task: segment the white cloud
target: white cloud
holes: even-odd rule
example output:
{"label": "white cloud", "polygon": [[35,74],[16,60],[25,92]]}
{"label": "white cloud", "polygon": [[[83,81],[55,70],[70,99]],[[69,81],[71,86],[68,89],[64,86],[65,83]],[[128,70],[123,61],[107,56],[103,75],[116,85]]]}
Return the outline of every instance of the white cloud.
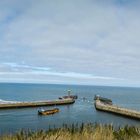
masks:
{"label": "white cloud", "polygon": [[46,67],[38,67],[27,65],[22,64],[12,63],[4,62],[6,63],[2,63],[1,66],[7,67],[11,68],[11,70],[15,69],[19,71],[25,70],[28,71],[26,70],[37,71],[43,71],[41,72],[50,70],[50,68]]}
{"label": "white cloud", "polygon": [[[10,77],[8,76],[13,76],[13,78],[17,76],[18,74],[18,76],[29,75],[42,75],[55,76],[71,78],[87,79],[91,80],[89,79],[96,79],[109,80],[118,79],[120,78],[107,77],[99,76],[95,76],[91,74],[80,73],[70,72],[60,72],[49,69],[51,68],[41,67],[37,67],[21,64],[20,65],[15,63],[8,63],[6,62],[1,64],[1,69],[3,66],[4,71],[1,71],[0,74],[2,76],[8,75],[6,76]],[[8,69],[8,71],[5,70]]]}

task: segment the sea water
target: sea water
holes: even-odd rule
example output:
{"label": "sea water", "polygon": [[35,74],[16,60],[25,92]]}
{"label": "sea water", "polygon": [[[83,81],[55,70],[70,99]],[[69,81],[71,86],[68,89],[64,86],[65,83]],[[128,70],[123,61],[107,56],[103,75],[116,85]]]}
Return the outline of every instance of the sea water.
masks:
{"label": "sea water", "polygon": [[[57,99],[62,96],[67,95],[67,90],[71,90],[72,94],[78,95],[78,98],[74,104],[69,105],[59,106],[60,112],[53,115],[45,116],[39,116],[38,111],[40,107],[33,108],[7,109],[0,109],[0,134],[7,133],[12,133],[18,131],[22,129],[26,130],[29,129],[34,130],[43,129],[47,130],[49,128],[60,127],[64,124],[81,123],[94,123],[113,124],[114,126],[129,125],[140,125],[140,121],[131,119],[116,115],[104,112],[96,111],[94,104],[94,95],[98,94],[104,97],[112,99],[113,103],[123,107],[138,110],[140,111],[140,88],[122,87],[116,87],[94,86],[70,85],[62,85],[40,84],[18,84],[0,83],[0,103],[8,103],[28,101],[33,101],[52,100]],[[49,109],[53,107],[43,107],[45,109]]]}

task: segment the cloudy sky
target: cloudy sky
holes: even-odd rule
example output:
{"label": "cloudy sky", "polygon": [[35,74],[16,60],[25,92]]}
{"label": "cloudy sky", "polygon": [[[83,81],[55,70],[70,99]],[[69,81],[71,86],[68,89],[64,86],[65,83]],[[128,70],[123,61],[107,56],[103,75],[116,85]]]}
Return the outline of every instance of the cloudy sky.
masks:
{"label": "cloudy sky", "polygon": [[0,2],[0,82],[13,82],[46,83],[69,84],[79,84],[125,86],[140,86],[140,10],[140,0],[4,0]]}

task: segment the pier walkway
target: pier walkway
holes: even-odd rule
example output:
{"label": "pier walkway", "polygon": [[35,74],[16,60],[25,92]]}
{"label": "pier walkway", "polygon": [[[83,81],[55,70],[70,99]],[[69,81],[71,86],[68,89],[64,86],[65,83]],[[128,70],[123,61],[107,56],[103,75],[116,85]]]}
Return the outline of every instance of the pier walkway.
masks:
{"label": "pier walkway", "polygon": [[98,110],[102,111],[109,112],[117,114],[128,117],[136,119],[140,119],[140,111],[132,110],[133,109],[128,109],[121,107],[120,107],[116,105],[107,104],[103,102],[102,102],[99,100],[95,100],[95,108]]}
{"label": "pier walkway", "polygon": [[61,105],[72,104],[76,101],[72,99],[60,99],[62,100],[58,100],[44,101],[40,101],[26,102],[11,103],[6,103],[0,104],[0,109],[4,109],[19,108],[23,108],[32,107],[47,106]]}

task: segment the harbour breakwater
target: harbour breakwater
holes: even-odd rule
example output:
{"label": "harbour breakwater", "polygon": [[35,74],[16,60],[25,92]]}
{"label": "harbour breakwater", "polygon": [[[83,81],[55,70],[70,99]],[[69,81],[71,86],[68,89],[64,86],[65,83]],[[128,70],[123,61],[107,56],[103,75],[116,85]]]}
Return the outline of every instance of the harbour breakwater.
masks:
{"label": "harbour breakwater", "polygon": [[62,100],[59,99],[57,100],[43,101],[39,101],[25,102],[10,103],[6,103],[0,104],[0,109],[5,109],[20,108],[35,107],[43,106],[47,106],[62,105],[72,104],[76,101],[73,99],[60,99]]}
{"label": "harbour breakwater", "polygon": [[122,107],[116,106],[118,105],[109,104],[105,102],[103,102],[98,99],[96,100],[95,101],[95,107],[96,109],[101,111],[108,112],[120,115],[131,118],[140,120],[140,111],[133,110],[131,109],[127,109]]}

